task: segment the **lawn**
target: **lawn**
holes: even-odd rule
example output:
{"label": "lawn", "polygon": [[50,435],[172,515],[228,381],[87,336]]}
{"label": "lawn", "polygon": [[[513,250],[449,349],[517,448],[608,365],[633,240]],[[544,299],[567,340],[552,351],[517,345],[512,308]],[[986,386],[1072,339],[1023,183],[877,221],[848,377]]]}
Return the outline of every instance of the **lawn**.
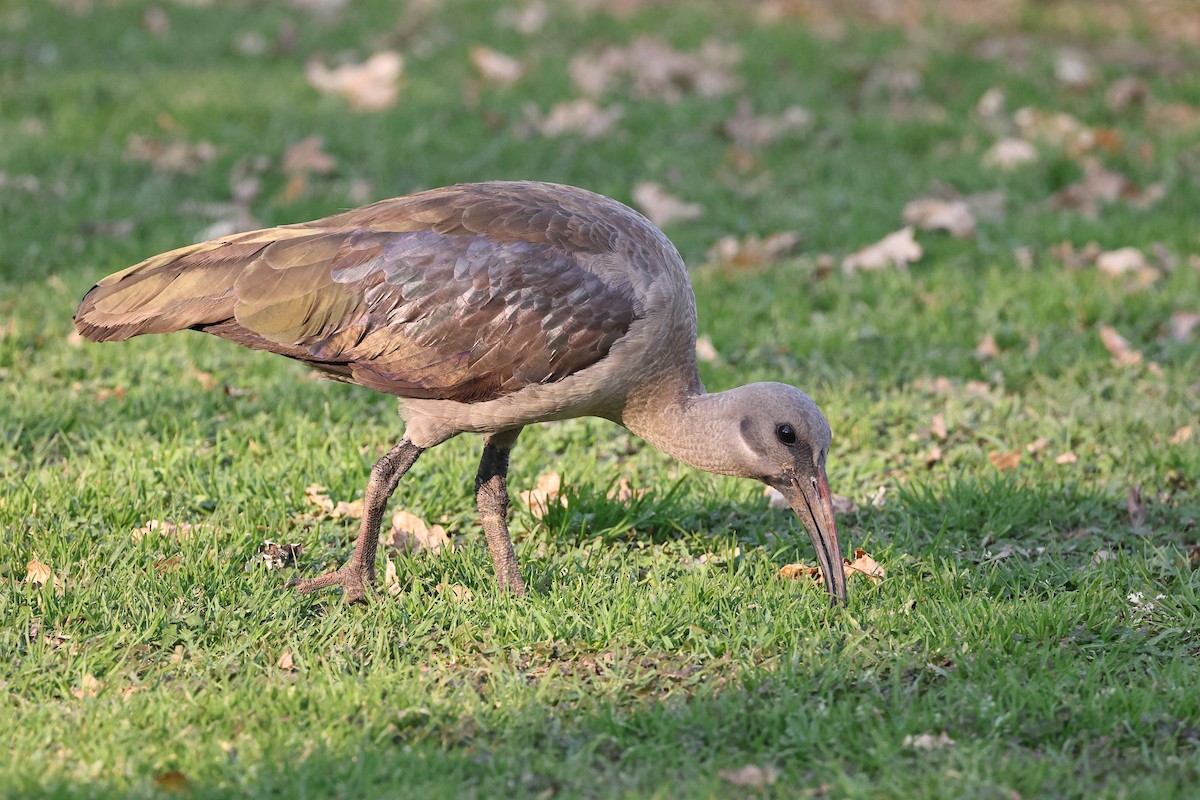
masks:
{"label": "lawn", "polygon": [[[0,6],[0,527],[0,795],[8,797],[726,797],[1165,798],[1194,796],[1200,768],[1200,118],[1200,36],[1187,2],[925,3],[378,2],[13,2]],[[779,577],[781,566],[814,558],[791,512],[770,508],[759,485],[692,472],[607,422],[578,419],[528,430],[514,452],[512,532],[530,596],[500,595],[472,503],[478,439],[462,436],[425,455],[403,481],[392,504],[446,529],[452,548],[381,552],[395,575],[366,605],[284,591],[285,581],[335,566],[349,554],[358,524],[329,506],[360,499],[372,461],[403,435],[392,397],[312,378],[296,364],[191,332],[100,346],[71,335],[74,304],[97,279],[155,253],[235,229],[307,220],[380,198],[462,181],[523,178],[576,184],[633,204],[651,183],[690,207],[663,224],[692,269],[710,390],[762,379],[798,384],[822,405],[835,432],[829,467],[844,548],[869,551],[887,575],[851,580],[849,607],[831,609],[819,584]],[[908,207],[919,250],[866,269],[856,254],[904,227],[907,204],[923,198],[946,224]],[[390,50],[404,58],[400,78],[330,90],[338,69]],[[546,473],[561,475],[563,504],[537,515],[518,497]],[[272,570],[258,552],[266,541],[303,545],[296,564]]]}

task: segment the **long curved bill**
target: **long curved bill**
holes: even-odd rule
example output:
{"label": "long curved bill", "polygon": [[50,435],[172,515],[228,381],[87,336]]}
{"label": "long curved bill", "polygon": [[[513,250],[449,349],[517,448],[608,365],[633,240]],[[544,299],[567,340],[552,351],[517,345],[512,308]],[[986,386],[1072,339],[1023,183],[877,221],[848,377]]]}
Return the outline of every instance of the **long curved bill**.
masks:
{"label": "long curved bill", "polygon": [[826,475],[821,470],[814,480],[798,476],[779,488],[806,529],[813,545],[825,585],[831,596],[831,605],[845,604],[847,597],[844,564],[836,527],[831,495]]}

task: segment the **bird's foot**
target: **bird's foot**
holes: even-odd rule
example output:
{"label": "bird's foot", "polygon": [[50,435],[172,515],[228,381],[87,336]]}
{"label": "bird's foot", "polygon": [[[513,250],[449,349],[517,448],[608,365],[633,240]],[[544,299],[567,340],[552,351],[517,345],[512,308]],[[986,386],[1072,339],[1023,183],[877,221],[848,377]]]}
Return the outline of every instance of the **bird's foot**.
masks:
{"label": "bird's foot", "polygon": [[308,579],[293,579],[286,584],[286,588],[291,588],[300,593],[310,593],[336,585],[342,588],[345,602],[350,603],[365,601],[367,587],[374,583],[373,570],[366,571],[353,561],[342,566],[339,570]]}

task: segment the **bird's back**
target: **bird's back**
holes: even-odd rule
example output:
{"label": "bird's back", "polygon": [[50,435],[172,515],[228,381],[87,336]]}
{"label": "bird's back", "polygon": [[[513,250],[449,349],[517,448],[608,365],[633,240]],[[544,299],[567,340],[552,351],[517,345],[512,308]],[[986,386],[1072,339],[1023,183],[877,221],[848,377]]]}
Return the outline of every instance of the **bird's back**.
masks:
{"label": "bird's back", "polygon": [[300,360],[339,378],[400,396],[475,403],[500,398],[532,385],[556,383],[599,362],[650,315],[683,314],[694,335],[694,307],[684,267],[670,242],[645,218],[618,202],[578,188],[529,182],[498,182],[453,186],[384,201],[316,221],[241,234],[164,253],[101,280],[82,300],[74,323],[81,334],[96,341],[119,340],[142,334],[194,329]]}

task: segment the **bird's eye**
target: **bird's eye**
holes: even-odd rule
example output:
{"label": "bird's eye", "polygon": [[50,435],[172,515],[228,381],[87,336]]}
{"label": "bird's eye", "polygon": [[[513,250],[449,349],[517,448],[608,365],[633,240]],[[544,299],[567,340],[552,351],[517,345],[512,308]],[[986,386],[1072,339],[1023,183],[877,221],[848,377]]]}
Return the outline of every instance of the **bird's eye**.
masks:
{"label": "bird's eye", "polygon": [[779,441],[786,445],[796,444],[797,438],[795,429],[789,424],[784,423],[777,425],[776,434]]}

